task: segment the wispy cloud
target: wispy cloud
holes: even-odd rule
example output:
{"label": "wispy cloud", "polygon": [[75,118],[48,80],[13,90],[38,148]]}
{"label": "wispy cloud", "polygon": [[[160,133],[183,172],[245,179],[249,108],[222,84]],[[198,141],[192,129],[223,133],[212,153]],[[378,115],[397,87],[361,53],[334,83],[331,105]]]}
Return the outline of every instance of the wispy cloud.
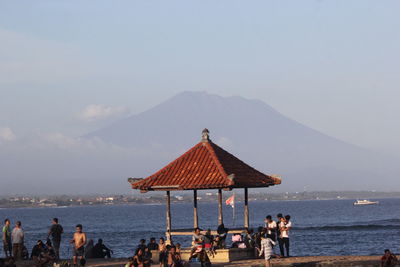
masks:
{"label": "wispy cloud", "polygon": [[122,106],[114,106],[116,107],[95,104],[91,104],[86,107],[78,114],[78,118],[84,121],[88,121],[89,122],[107,119],[112,118],[116,118],[121,117],[128,114],[130,110],[126,107]]}
{"label": "wispy cloud", "polygon": [[3,141],[12,141],[16,139],[16,135],[14,133],[11,128],[7,127],[0,127],[0,142]]}

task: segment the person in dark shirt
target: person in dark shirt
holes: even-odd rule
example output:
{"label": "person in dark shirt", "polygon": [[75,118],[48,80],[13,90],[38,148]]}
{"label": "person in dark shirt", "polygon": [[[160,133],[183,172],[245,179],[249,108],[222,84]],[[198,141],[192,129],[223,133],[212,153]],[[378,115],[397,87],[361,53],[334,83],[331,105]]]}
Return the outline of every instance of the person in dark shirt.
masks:
{"label": "person in dark shirt", "polygon": [[52,242],[53,246],[56,256],[57,259],[59,259],[59,253],[60,249],[61,237],[63,233],[63,228],[58,222],[58,218],[53,218],[52,221],[52,225],[49,230],[48,235],[48,240],[51,235],[52,239]]}
{"label": "person in dark shirt", "polygon": [[146,244],[146,240],[145,239],[141,239],[139,244],[137,248],[138,249],[142,250],[143,254],[144,254],[145,249],[147,248]]}
{"label": "person in dark shirt", "polygon": [[33,248],[31,252],[31,257],[33,261],[34,261],[36,266],[45,266],[45,265],[48,261],[48,260],[45,256],[45,247],[42,241],[40,240],[38,240],[36,244]]}
{"label": "person in dark shirt", "polygon": [[277,226],[276,234],[279,246],[280,252],[280,254],[283,258],[284,254],[284,243],[282,238],[281,237],[280,228],[279,226],[283,219],[284,219],[282,214],[281,213],[277,214],[278,221],[276,222]]}
{"label": "person in dark shirt", "polygon": [[153,236],[151,239],[150,237],[150,243],[148,243],[147,248],[148,246],[149,250],[158,250],[159,247],[157,243],[156,244],[156,240]]}
{"label": "person in dark shirt", "polygon": [[396,266],[396,265],[398,262],[397,257],[388,249],[387,249],[383,252],[385,252],[381,259],[381,262],[380,267],[389,267]]}
{"label": "person in dark shirt", "polygon": [[99,239],[97,244],[93,247],[93,251],[92,251],[94,259],[95,258],[103,258],[108,257],[106,258],[111,258],[111,253],[113,253],[114,252],[103,244],[103,240],[101,239]]}

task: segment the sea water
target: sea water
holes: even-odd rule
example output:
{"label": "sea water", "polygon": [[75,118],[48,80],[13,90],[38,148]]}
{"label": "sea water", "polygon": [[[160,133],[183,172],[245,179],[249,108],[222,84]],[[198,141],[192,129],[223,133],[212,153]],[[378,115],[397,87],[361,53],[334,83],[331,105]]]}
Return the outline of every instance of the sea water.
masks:
{"label": "sea water", "polygon": [[[322,255],[371,255],[382,254],[384,249],[388,248],[399,254],[400,246],[400,199],[379,199],[379,205],[361,206],[353,206],[354,200],[275,201],[253,201],[249,203],[251,227],[255,229],[263,224],[264,217],[270,213],[275,219],[277,213],[290,214],[292,218],[293,228],[290,233],[291,256]],[[61,251],[62,257],[71,257],[72,251],[70,243],[76,224],[83,224],[83,229],[87,234],[88,239],[92,239],[96,242],[98,238],[102,238],[105,244],[114,251],[114,257],[125,257],[132,256],[135,248],[142,237],[148,241],[151,236],[157,238],[165,236],[165,204],[154,205],[138,204],[130,205],[89,206],[57,208],[17,208],[0,210],[0,219],[10,218],[13,226],[16,220],[21,220],[25,234],[25,242],[29,252],[38,239],[46,240],[48,229],[52,218],[57,216],[64,229]],[[172,223],[173,229],[193,227],[193,211],[191,203],[172,203]],[[216,229],[218,221],[218,210],[217,203],[203,203],[199,201],[198,206],[200,227]],[[237,203],[233,217],[233,210],[229,205],[223,208],[225,226],[229,228],[243,226],[243,203]],[[190,246],[191,236],[176,236],[173,241],[179,242],[184,246]]]}

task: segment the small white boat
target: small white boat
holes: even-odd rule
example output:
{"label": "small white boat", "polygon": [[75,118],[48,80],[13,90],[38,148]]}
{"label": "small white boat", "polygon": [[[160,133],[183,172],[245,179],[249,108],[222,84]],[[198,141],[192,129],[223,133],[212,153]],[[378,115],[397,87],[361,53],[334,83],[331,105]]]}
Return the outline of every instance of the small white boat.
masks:
{"label": "small white boat", "polygon": [[376,205],[380,203],[377,201],[361,200],[358,200],[352,204],[355,205]]}

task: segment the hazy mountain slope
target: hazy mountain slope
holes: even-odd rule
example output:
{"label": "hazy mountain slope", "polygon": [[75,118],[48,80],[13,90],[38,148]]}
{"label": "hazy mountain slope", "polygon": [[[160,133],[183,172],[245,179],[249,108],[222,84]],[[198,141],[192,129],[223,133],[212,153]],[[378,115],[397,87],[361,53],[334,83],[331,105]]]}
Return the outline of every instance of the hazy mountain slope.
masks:
{"label": "hazy mountain slope", "polygon": [[[367,189],[382,188],[382,180],[376,180],[378,174],[385,176],[381,179],[388,179],[396,172],[392,170],[390,175],[382,175],[383,170],[392,169],[391,163],[387,160],[366,150],[344,142],[321,133],[299,123],[284,116],[263,102],[256,100],[250,100],[239,97],[222,97],[201,92],[184,92],[151,109],[144,112],[119,121],[107,127],[89,134],[85,138],[97,137],[107,142],[126,147],[134,147],[140,149],[150,149],[171,154],[171,160],[198,142],[203,128],[209,128],[211,135],[211,139],[218,144],[260,170],[269,173],[278,173],[285,176],[283,188],[298,190],[306,186],[311,189],[350,189]],[[130,175],[135,175],[134,170]]]}

